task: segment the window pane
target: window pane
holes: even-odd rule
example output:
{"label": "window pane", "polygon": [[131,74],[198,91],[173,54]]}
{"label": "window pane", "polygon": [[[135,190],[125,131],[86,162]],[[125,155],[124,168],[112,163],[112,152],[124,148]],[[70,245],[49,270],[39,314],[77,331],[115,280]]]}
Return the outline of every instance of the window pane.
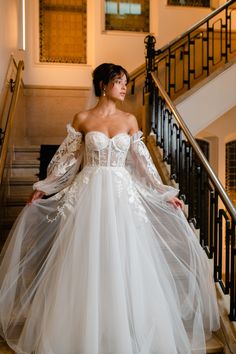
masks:
{"label": "window pane", "polygon": [[106,13],[109,14],[117,14],[118,12],[118,4],[116,2],[112,1],[107,1],[106,4]]}
{"label": "window pane", "polygon": [[127,3],[120,3],[119,10],[119,14],[122,15],[128,15],[130,13],[129,8],[129,4]]}
{"label": "window pane", "polygon": [[168,5],[181,6],[185,6],[202,7],[210,7],[210,0],[168,0]]}
{"label": "window pane", "polygon": [[86,63],[86,0],[40,0],[40,61],[45,62],[76,63]]}
{"label": "window pane", "polygon": [[105,0],[105,29],[108,30],[132,31],[145,32],[149,32],[149,0],[127,0],[107,1]]}
{"label": "window pane", "polygon": [[141,5],[139,4],[131,4],[130,7],[130,13],[132,14],[141,15]]}

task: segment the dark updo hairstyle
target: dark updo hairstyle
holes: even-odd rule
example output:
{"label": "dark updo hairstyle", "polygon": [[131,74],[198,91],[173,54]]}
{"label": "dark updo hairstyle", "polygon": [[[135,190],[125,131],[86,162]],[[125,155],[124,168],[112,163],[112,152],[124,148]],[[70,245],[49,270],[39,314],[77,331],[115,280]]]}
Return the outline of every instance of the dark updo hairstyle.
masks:
{"label": "dark updo hairstyle", "polygon": [[111,63],[104,63],[95,68],[95,69],[93,73],[93,83],[96,97],[100,97],[102,94],[102,84],[106,85],[113,79],[117,76],[125,75],[127,79],[127,84],[129,80],[129,76],[128,73],[122,66],[113,64]]}

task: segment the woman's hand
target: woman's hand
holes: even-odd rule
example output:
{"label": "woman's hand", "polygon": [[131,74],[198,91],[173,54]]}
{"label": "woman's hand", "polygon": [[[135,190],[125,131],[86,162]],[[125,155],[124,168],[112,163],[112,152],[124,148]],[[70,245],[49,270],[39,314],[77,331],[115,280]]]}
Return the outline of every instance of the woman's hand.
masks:
{"label": "woman's hand", "polygon": [[28,201],[27,200],[27,204],[30,204],[34,201],[42,198],[45,194],[45,193],[41,191],[35,190],[32,194]]}
{"label": "woman's hand", "polygon": [[168,201],[171,205],[172,204],[175,208],[179,208],[179,207],[183,210],[184,205],[182,201],[178,198],[176,197],[174,197]]}

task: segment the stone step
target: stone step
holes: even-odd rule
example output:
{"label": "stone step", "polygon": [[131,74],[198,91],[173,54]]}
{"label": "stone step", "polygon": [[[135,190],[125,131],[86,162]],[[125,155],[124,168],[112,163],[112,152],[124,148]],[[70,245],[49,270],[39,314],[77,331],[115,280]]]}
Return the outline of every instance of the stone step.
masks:
{"label": "stone step", "polygon": [[36,181],[37,175],[39,172],[40,162],[39,157],[40,159],[40,146],[16,146],[15,145],[11,163],[9,167],[10,171],[10,177],[12,177],[12,182],[15,182],[15,184],[25,184],[22,182],[14,180],[14,178],[20,177],[23,181],[24,177],[27,182],[26,184],[30,184],[30,177],[32,180],[32,185]]}
{"label": "stone step", "polygon": [[5,231],[7,233],[10,231],[14,223],[14,222],[16,219],[9,221],[11,220],[8,220],[4,219],[4,220],[1,224],[1,231]]}
{"label": "stone step", "polygon": [[25,178],[32,177],[37,177],[37,176],[39,173],[39,165],[29,166],[20,166],[18,165],[17,167],[15,166],[12,167],[10,175],[12,176],[10,177],[27,177]]}
{"label": "stone step", "polygon": [[30,185],[10,185],[9,188],[8,197],[6,197],[12,199],[10,200],[15,200],[17,201],[18,199],[23,200],[27,200],[30,195],[31,195],[33,191],[32,186],[32,184],[28,184]]}
{"label": "stone step", "polygon": [[[14,354],[14,351],[11,350],[3,340],[1,341],[0,342],[0,354]],[[213,346],[211,350],[210,348],[211,347],[207,348],[207,354],[213,354],[211,353],[218,354],[222,354],[225,353],[221,350],[222,351],[214,351]]]}
{"label": "stone step", "polygon": [[38,145],[28,145],[26,146],[14,146],[14,151],[17,152],[40,152],[40,146]]}
{"label": "stone step", "polygon": [[32,168],[39,167],[40,163],[40,161],[35,159],[29,159],[25,160],[17,159],[18,160],[13,160],[12,163],[12,168],[17,168],[15,169],[22,168]]}
{"label": "stone step", "polygon": [[13,156],[13,160],[27,160],[31,159],[38,160],[40,157],[40,146],[15,146],[14,149]]}
{"label": "stone step", "polygon": [[18,205],[15,201],[13,202],[8,202],[3,208],[1,212],[1,220],[0,227],[4,229],[10,229],[20,213],[25,206],[26,204],[26,202],[18,202]]}
{"label": "stone step", "polygon": [[32,188],[26,192],[19,193],[15,192],[12,192],[6,199],[5,205],[8,209],[8,207],[16,206],[20,206],[25,205],[32,192]]}
{"label": "stone step", "polygon": [[8,190],[7,192],[8,198],[11,198],[11,200],[16,200],[17,203],[18,199],[22,200],[27,200],[30,195],[32,194],[33,190],[33,184],[39,179],[35,176],[24,176],[22,177],[16,176],[10,178],[9,183]]}
{"label": "stone step", "polygon": [[213,334],[211,338],[206,342],[206,349],[207,347],[206,353],[209,354],[223,354],[224,352],[224,345],[221,341],[217,336],[217,334]]}
{"label": "stone step", "polygon": [[18,204],[18,206],[15,202],[15,204],[11,203],[12,204],[7,204],[4,208],[3,215],[3,219],[7,221],[7,223],[10,219],[10,221],[15,220],[25,205],[25,203]]}
{"label": "stone step", "polygon": [[38,181],[38,180],[37,176],[11,176],[9,180],[10,187],[11,186],[26,186],[31,185]]}
{"label": "stone step", "polygon": [[25,198],[19,198],[16,200],[17,199],[13,199],[9,197],[6,200],[6,205],[7,209],[9,207],[17,207],[24,206],[26,202]]}
{"label": "stone step", "polygon": [[19,176],[20,177],[26,177],[28,178],[30,176],[35,177],[39,173],[40,161],[36,160],[14,160],[12,163],[11,167],[10,174],[11,177],[15,177]]}
{"label": "stone step", "polygon": [[2,340],[4,339],[0,339],[0,354],[14,354],[15,352],[11,349],[9,348],[7,344]]}

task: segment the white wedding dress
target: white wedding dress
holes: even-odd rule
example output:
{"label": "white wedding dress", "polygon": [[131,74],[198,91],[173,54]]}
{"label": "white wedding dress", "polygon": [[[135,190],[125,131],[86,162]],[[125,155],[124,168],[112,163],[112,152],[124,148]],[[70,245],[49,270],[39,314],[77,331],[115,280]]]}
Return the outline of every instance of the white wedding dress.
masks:
{"label": "white wedding dress", "polygon": [[50,198],[38,200],[26,206],[13,227],[1,257],[0,280],[0,333],[17,353],[28,354],[198,354],[205,353],[205,338],[220,327],[214,286],[207,258],[180,209],[176,209],[167,201],[178,193],[176,189],[162,184],[145,145],[141,138],[141,133],[137,133],[131,137],[125,132],[110,138],[98,131],[88,132],[84,141],[81,133],[75,131],[69,124],[67,136],[49,165],[47,178],[34,186],[48,194],[57,193]]}

